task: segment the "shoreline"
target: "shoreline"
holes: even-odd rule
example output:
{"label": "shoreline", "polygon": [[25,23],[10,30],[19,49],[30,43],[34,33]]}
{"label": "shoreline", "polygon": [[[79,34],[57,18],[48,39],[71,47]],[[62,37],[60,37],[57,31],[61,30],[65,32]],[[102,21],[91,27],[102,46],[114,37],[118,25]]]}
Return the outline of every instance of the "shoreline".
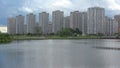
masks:
{"label": "shoreline", "polygon": [[120,36],[119,38],[113,37],[107,37],[93,36],[85,36],[75,37],[69,36],[71,37],[67,37],[53,36],[17,36],[12,38],[14,39],[12,40],[49,40],[50,39],[55,40],[59,39],[57,40],[74,40],[87,39],[120,39]]}
{"label": "shoreline", "polygon": [[97,39],[104,39],[102,40],[107,39],[113,39],[120,40],[120,37],[111,37],[97,36],[81,36],[77,37],[71,36],[66,37],[56,36],[11,36],[12,39],[8,41],[4,40],[6,41],[2,40],[5,42],[0,42],[0,44],[2,44],[11,43],[12,41],[19,40],[77,40],[90,39],[90,40]]}

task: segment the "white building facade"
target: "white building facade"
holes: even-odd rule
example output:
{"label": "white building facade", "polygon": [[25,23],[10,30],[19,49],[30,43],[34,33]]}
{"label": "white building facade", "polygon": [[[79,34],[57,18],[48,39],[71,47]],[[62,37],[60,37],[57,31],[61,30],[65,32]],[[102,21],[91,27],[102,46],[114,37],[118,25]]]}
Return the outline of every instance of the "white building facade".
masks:
{"label": "white building facade", "polygon": [[16,33],[19,34],[24,34],[24,27],[25,19],[24,21],[25,17],[21,15],[18,16],[16,16]]}
{"label": "white building facade", "polygon": [[63,27],[66,28],[70,28],[70,16],[66,16],[65,18],[64,16],[64,22]]}
{"label": "white building facade", "polygon": [[16,34],[16,18],[8,18],[7,30],[8,34]]}
{"label": "white building facade", "polygon": [[43,12],[39,14],[39,23],[41,23],[41,27],[43,34],[48,34],[48,30],[49,18],[49,13]]}
{"label": "white building facade", "polygon": [[88,18],[87,31],[88,34],[96,34],[100,33],[104,34],[104,30],[103,27],[105,19],[105,12],[104,8],[96,7],[91,7],[93,8],[89,8],[88,11]]}
{"label": "white building facade", "polygon": [[35,34],[35,33],[36,29],[35,31],[36,23],[36,16],[32,13],[31,13],[27,15],[27,33]]}
{"label": "white building facade", "polygon": [[63,26],[64,13],[63,11],[57,10],[52,12],[52,17],[53,29],[53,33],[57,33],[58,31],[62,30]]}
{"label": "white building facade", "polygon": [[71,12],[70,15],[70,28],[74,29],[74,31],[77,27],[81,32],[82,30],[82,16],[81,12],[77,11],[73,11],[75,12]]}

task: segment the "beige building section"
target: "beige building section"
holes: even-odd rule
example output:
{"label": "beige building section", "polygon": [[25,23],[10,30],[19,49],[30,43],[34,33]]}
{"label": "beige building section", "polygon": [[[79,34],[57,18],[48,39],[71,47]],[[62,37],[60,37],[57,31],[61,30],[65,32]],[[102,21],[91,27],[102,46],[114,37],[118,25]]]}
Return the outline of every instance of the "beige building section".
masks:
{"label": "beige building section", "polygon": [[25,24],[24,16],[20,15],[19,15],[17,16],[16,17],[16,33],[19,34],[24,34],[24,22]]}
{"label": "beige building section", "polygon": [[7,29],[8,34],[16,34],[16,19],[14,18],[8,18],[8,22]]}
{"label": "beige building section", "polygon": [[28,14],[26,19],[27,23],[27,33],[35,34],[35,33],[36,29],[35,31],[36,21],[36,15],[32,14],[34,13],[29,13],[31,14]]}
{"label": "beige building section", "polygon": [[49,26],[48,28],[49,22],[49,13],[43,12],[39,14],[39,25],[41,22],[41,27],[43,35],[44,34],[48,34]]}
{"label": "beige building section", "polygon": [[53,29],[53,33],[57,33],[59,31],[63,28],[63,22],[64,16],[64,12],[59,10],[54,11],[52,13],[52,17]]}
{"label": "beige building section", "polygon": [[5,26],[0,26],[0,32],[3,33],[7,33],[7,27]]}
{"label": "beige building section", "polygon": [[87,28],[88,26],[87,31],[87,33],[90,34],[96,34],[100,33],[104,34],[104,29],[103,29],[105,18],[105,9],[100,7],[90,7],[92,8],[88,8],[88,21]]}
{"label": "beige building section", "polygon": [[120,13],[119,15],[115,15],[114,18],[116,22],[117,20],[118,24],[118,33],[120,33]]}

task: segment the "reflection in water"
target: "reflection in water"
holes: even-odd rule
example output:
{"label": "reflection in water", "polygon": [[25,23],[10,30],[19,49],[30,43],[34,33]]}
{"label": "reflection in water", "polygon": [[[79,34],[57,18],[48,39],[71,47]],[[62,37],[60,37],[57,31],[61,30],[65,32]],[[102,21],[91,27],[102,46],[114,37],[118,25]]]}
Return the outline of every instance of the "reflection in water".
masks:
{"label": "reflection in water", "polygon": [[98,49],[110,50],[120,50],[120,48],[108,47],[92,47]]}
{"label": "reflection in water", "polygon": [[120,67],[120,63],[119,59],[120,55],[120,51],[110,50],[104,50],[92,48],[90,47],[112,47],[119,48],[118,44],[120,44],[120,42],[115,42],[119,40],[37,40],[35,41],[19,41],[21,42],[16,41],[10,44],[1,45],[0,48],[0,68],[118,68]]}

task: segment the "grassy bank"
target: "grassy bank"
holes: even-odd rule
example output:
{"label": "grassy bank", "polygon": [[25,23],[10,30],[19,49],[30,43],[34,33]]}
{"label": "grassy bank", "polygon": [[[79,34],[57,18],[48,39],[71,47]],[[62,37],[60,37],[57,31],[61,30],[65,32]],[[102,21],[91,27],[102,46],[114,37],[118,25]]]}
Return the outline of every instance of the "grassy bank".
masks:
{"label": "grassy bank", "polygon": [[63,36],[65,37],[57,36],[48,36],[44,38],[49,39],[99,39],[101,37],[95,36],[77,36],[79,37],[73,36]]}
{"label": "grassy bank", "polygon": [[38,36],[27,36],[23,35],[21,36],[13,36],[13,39],[16,40],[44,40],[45,38],[46,37]]}
{"label": "grassy bank", "polygon": [[111,38],[113,37],[109,38],[100,36],[26,36],[22,35],[24,36],[13,36],[13,39],[16,40],[41,40],[54,39],[114,39],[116,38]]}
{"label": "grassy bank", "polygon": [[[12,35],[4,34],[0,34],[0,43],[8,43],[14,40],[43,40],[54,39],[52,40],[57,39],[70,39],[68,40],[77,39],[116,39],[115,35],[114,37],[102,36],[58,36],[54,35],[50,36],[38,36],[32,35],[34,36],[24,35]],[[119,36],[119,38],[120,38],[120,37]]]}

